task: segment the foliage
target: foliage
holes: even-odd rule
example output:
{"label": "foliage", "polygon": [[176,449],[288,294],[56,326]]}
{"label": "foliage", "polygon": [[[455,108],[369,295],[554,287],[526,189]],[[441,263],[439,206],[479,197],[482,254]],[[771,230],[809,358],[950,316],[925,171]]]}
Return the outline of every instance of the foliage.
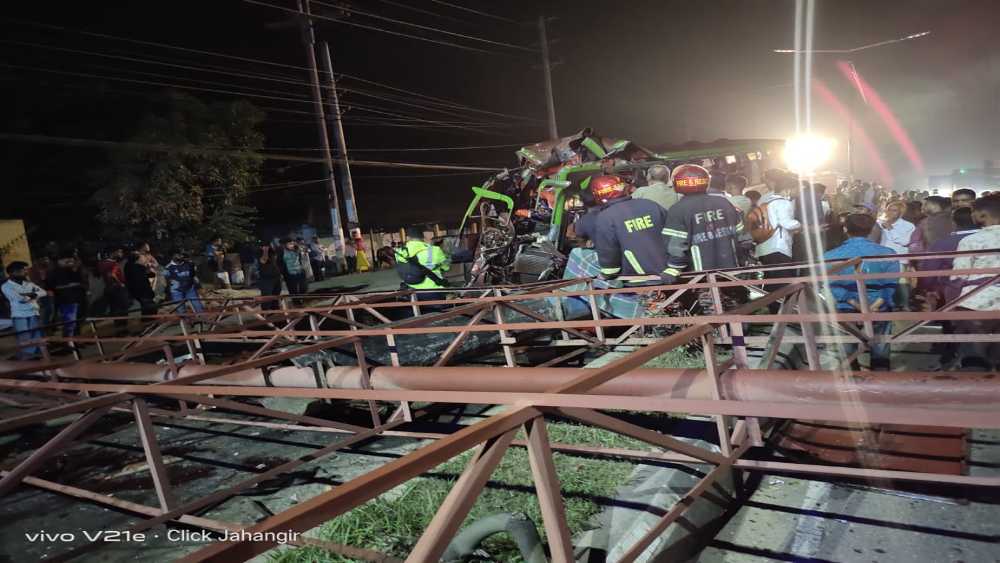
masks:
{"label": "foliage", "polygon": [[[249,237],[257,210],[245,204],[247,189],[260,183],[262,163],[259,153],[265,139],[259,129],[265,114],[246,101],[205,103],[189,95],[174,93],[169,96],[166,110],[146,115],[131,140],[135,147],[117,151],[112,155],[110,165],[96,174],[100,186],[94,197],[100,209],[99,217],[110,239],[157,240],[161,246],[172,245],[193,248],[214,234],[222,234],[228,241],[239,242]],[[148,145],[168,148],[159,151]]]}
{"label": "foliage", "polygon": [[[472,455],[470,450],[448,461],[421,477],[410,481],[326,523],[317,529],[317,537],[337,543],[372,549],[404,558],[410,551],[434,515]],[[625,484],[634,466],[628,461],[613,459],[594,459],[555,452],[552,456],[560,482],[570,532],[577,533],[593,527],[592,517],[611,501],[619,487]],[[465,525],[486,516],[502,512],[523,512],[531,518],[544,539],[541,513],[535,494],[527,451],[520,447],[511,447],[506,453],[465,521]],[[550,441],[570,444],[584,444],[611,448],[652,449],[650,445],[604,430],[570,423],[548,423]],[[318,548],[286,549],[270,555],[271,563],[348,563],[356,560]],[[516,545],[508,535],[500,534],[487,539],[483,546],[495,561],[513,562],[522,561]],[[525,439],[523,431],[516,438]]]}

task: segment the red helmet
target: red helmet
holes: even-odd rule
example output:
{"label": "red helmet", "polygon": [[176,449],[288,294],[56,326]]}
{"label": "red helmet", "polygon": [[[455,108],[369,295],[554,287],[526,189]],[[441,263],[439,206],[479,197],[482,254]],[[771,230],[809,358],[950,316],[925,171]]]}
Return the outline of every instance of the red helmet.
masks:
{"label": "red helmet", "polygon": [[675,191],[681,194],[692,194],[705,193],[709,187],[710,181],[710,173],[704,167],[693,164],[684,164],[676,167],[673,171],[672,178]]}
{"label": "red helmet", "polygon": [[606,175],[597,177],[592,179],[588,186],[596,202],[602,204],[628,195],[626,184],[622,178],[612,175]]}

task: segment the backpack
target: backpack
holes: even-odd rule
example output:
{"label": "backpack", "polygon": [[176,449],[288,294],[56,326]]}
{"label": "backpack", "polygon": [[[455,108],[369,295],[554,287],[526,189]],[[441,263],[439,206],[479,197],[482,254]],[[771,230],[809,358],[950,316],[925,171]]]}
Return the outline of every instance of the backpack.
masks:
{"label": "backpack", "polygon": [[747,227],[754,242],[759,244],[765,242],[773,236],[776,230],[769,220],[768,211],[768,203],[758,205],[747,214]]}
{"label": "backpack", "polygon": [[426,277],[419,264],[412,261],[410,256],[403,260],[396,259],[395,269],[401,280],[408,285],[414,285],[422,283]]}
{"label": "backpack", "polygon": [[[397,258],[395,268],[402,281],[408,285],[416,285],[422,283],[425,279],[429,278],[439,286],[444,287],[448,285],[445,280],[419,262],[418,256],[409,256],[405,249],[401,253],[397,254]],[[405,255],[405,260],[399,260],[403,255]]]}

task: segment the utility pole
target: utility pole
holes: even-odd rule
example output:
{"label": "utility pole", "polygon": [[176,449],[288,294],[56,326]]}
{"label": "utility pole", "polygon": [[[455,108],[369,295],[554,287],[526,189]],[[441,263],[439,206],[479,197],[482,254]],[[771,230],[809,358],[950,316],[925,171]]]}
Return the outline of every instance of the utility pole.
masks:
{"label": "utility pole", "polygon": [[547,107],[548,127],[550,139],[559,139],[556,122],[551,74],[551,66],[549,56],[549,49],[546,30],[546,17],[543,15],[538,17],[538,26],[541,50],[543,72]]}
{"label": "utility pole", "polygon": [[314,108],[318,124],[320,145],[322,149],[324,171],[328,179],[327,192],[336,257],[338,268],[342,270],[346,269],[344,234],[339,212],[339,204],[332,157],[328,135],[315,52],[315,37],[308,0],[303,7],[303,0],[297,0],[299,11],[301,15],[303,39],[306,48],[310,71],[311,88]]}
{"label": "utility pole", "polygon": [[321,45],[323,71],[328,74],[329,80],[328,94],[331,114],[327,117],[333,121],[334,146],[337,152],[337,168],[338,176],[344,197],[344,205],[349,229],[360,227],[359,222],[348,158],[348,151],[342,123],[340,106],[332,64],[329,45],[324,41]]}

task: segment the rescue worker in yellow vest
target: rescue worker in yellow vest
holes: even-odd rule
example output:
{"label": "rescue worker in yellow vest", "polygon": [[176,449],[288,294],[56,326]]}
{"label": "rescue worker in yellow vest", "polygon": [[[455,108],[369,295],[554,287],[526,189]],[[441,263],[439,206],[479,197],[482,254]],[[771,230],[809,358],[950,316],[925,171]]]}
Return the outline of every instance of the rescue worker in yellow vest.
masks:
{"label": "rescue worker in yellow vest", "polygon": [[427,240],[422,229],[418,227],[408,227],[406,230],[407,242],[395,250],[396,269],[402,280],[401,289],[444,289],[447,285],[445,276],[450,267],[450,259],[439,246],[434,245]]}

